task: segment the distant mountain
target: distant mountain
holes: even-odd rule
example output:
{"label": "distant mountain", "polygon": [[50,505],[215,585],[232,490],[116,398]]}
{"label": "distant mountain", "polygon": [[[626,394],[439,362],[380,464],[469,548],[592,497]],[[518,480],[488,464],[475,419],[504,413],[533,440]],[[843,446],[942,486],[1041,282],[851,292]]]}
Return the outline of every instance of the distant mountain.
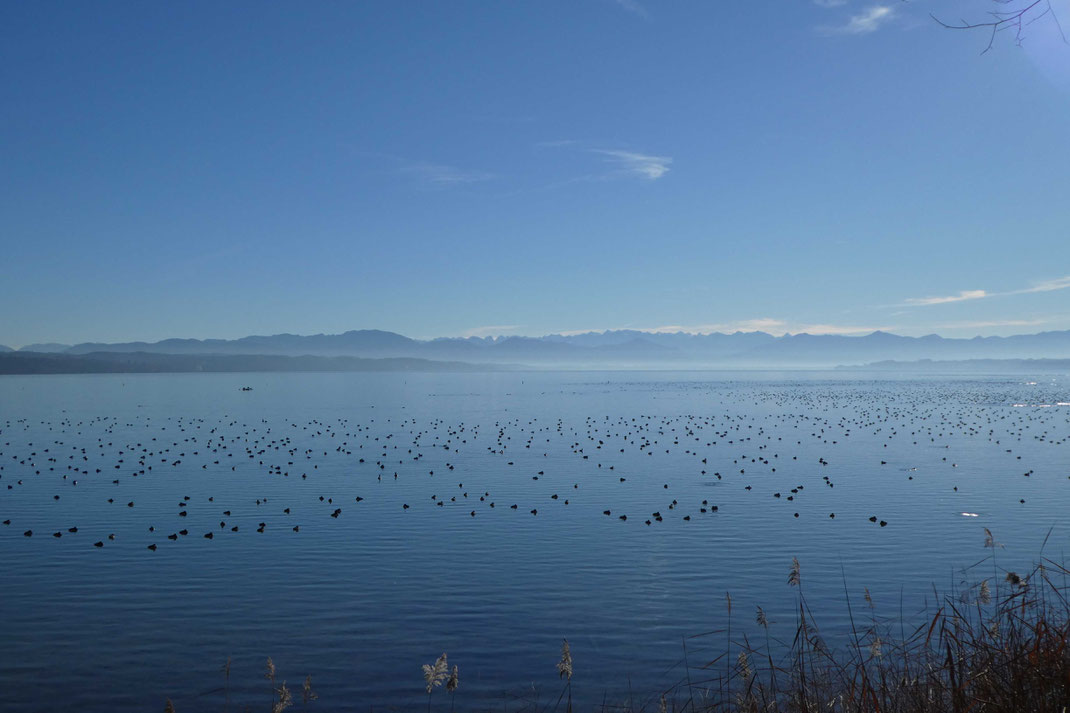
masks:
{"label": "distant mountain", "polygon": [[417,372],[432,371],[467,372],[493,369],[501,367],[408,358],[391,358],[369,359],[345,356],[331,357],[308,356],[238,355],[182,355],[139,352],[95,352],[82,355],[26,352],[19,350],[0,354],[0,374],[119,373],[245,372],[309,372],[398,371]]}
{"label": "distant mountain", "polygon": [[0,353],[3,353],[15,351],[11,348],[3,345],[0,345]]}
{"label": "distant mountain", "polygon": [[65,352],[71,348],[72,345],[55,343],[39,343],[37,344],[32,344],[20,347],[18,351],[27,352],[50,353],[58,353]]}
{"label": "distant mountain", "polygon": [[838,366],[837,370],[854,371],[959,373],[967,372],[988,373],[1061,373],[1070,374],[1070,359],[981,359],[959,360],[934,360],[925,359],[913,361],[899,361],[891,360],[852,366]]}
{"label": "distant mountain", "polygon": [[113,344],[89,343],[74,345],[61,353],[76,355],[97,352],[126,353],[136,352],[183,355],[348,356],[367,358],[414,358],[447,361],[529,365],[543,367],[660,367],[664,368],[749,367],[828,367],[844,364],[863,364],[886,360],[908,361],[923,360],[1070,358],[1070,330],[1006,337],[946,338],[935,335],[908,337],[879,331],[863,336],[793,334],[777,336],[762,332],[714,333],[710,334],[660,333],[626,330],[534,337],[443,338],[421,341],[383,330],[356,330],[338,334],[251,336],[233,340],[169,339],[154,343],[138,342]]}
{"label": "distant mountain", "polygon": [[283,334],[268,336],[251,336],[233,340],[168,339],[154,343],[138,342],[108,344],[100,343],[83,343],[68,348],[64,353],[81,354],[96,352],[142,352],[180,354],[236,354],[348,356],[408,356],[419,342],[391,332],[376,330],[358,330],[336,335],[321,334],[306,336]]}

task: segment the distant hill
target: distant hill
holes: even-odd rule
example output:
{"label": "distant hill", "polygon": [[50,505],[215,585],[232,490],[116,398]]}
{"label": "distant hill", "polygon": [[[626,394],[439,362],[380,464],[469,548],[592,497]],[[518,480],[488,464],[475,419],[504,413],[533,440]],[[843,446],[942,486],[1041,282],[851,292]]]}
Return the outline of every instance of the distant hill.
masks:
{"label": "distant hill", "polygon": [[838,370],[853,371],[918,372],[948,373],[976,372],[991,373],[1070,373],[1070,359],[1004,359],[934,360],[925,359],[914,361],[898,361],[890,360],[861,365],[845,366],[837,366]]}
{"label": "distant hill", "polygon": [[389,358],[371,359],[343,356],[338,357],[258,355],[181,355],[140,352],[125,353],[115,352],[96,352],[82,355],[10,351],[0,355],[0,374],[138,373],[229,372],[365,372],[369,371],[450,372],[468,372],[495,369],[500,367],[409,358]]}
{"label": "distant hill", "polygon": [[233,340],[169,339],[154,343],[138,342],[113,344],[93,343],[77,344],[62,351],[66,354],[86,354],[96,352],[134,352],[176,354],[311,356],[350,356],[366,358],[405,358],[540,366],[701,368],[706,367],[825,367],[886,361],[994,359],[1070,358],[1070,330],[1004,337],[946,338],[936,335],[909,337],[878,331],[862,336],[800,334],[776,336],[762,332],[717,333],[701,335],[682,333],[655,333],[627,330],[536,337],[456,338],[417,340],[382,330],[356,330],[339,334],[251,336]]}
{"label": "distant hill", "polygon": [[55,343],[40,343],[27,345],[20,347],[18,351],[25,352],[52,353],[58,353],[65,352],[71,349],[71,345]]}
{"label": "distant hill", "polygon": [[0,345],[0,353],[3,353],[15,351],[11,348],[3,345]]}

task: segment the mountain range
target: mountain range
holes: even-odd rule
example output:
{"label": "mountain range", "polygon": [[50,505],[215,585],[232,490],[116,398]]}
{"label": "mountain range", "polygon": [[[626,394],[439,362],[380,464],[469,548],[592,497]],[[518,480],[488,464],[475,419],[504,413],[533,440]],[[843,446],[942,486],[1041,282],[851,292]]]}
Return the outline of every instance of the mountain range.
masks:
{"label": "mountain range", "polygon": [[18,351],[79,356],[94,353],[132,353],[188,355],[300,356],[382,358],[410,358],[469,363],[588,368],[602,365],[613,368],[635,367],[690,368],[715,367],[824,367],[886,361],[994,359],[1070,359],[1070,330],[1000,337],[948,338],[933,334],[916,338],[878,331],[862,336],[791,334],[776,336],[762,332],[694,334],[619,330],[564,335],[413,339],[393,332],[377,330],[355,330],[338,334],[250,336],[232,340],[167,339],[156,342],[38,344],[25,346]]}

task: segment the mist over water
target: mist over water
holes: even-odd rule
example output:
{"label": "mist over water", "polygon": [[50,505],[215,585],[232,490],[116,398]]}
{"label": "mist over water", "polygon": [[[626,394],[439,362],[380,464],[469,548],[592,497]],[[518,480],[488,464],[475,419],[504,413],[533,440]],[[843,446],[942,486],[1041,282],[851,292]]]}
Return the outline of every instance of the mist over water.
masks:
{"label": "mist over water", "polygon": [[[823,372],[512,372],[477,374],[230,374],[3,377],[0,383],[0,521],[3,595],[0,599],[0,688],[5,712],[157,710],[170,697],[178,710],[223,710],[222,663],[232,656],[231,705],[265,707],[269,692],[261,670],[268,655],[293,689],[311,673],[320,711],[426,706],[420,667],[445,651],[462,676],[455,704],[470,710],[552,704],[562,689],[554,668],[562,638],[569,638],[574,660],[573,696],[581,705],[660,692],[682,679],[682,639],[728,625],[725,595],[733,597],[733,636],[756,635],[755,606],[765,609],[775,634],[793,630],[797,592],[786,583],[792,557],[799,558],[806,597],[830,641],[848,631],[845,595],[858,607],[865,587],[883,615],[915,617],[937,589],[966,586],[993,572],[962,571],[984,557],[984,527],[998,539],[997,566],[1023,569],[1043,551],[1059,560],[1069,536],[1070,377],[911,377]],[[724,652],[723,635],[689,642],[689,666],[699,667]],[[450,705],[445,690],[434,691],[432,710]]]}

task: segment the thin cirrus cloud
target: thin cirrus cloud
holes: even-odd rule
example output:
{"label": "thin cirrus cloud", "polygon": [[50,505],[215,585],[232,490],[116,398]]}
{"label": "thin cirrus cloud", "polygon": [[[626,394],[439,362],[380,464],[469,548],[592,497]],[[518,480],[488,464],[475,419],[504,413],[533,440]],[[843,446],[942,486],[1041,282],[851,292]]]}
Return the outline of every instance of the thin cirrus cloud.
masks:
{"label": "thin cirrus cloud", "polygon": [[423,162],[408,162],[399,168],[399,172],[403,174],[413,176],[428,184],[439,186],[451,186],[475,183],[494,179],[495,175],[488,172],[465,169],[447,165]]}
{"label": "thin cirrus cloud", "polygon": [[886,5],[873,5],[849,17],[845,23],[837,26],[821,28],[828,33],[833,34],[863,35],[873,33],[895,16],[893,7]]}
{"label": "thin cirrus cloud", "polygon": [[1064,277],[1041,281],[1031,287],[1015,291],[1007,294],[1021,294],[1045,292],[1060,290],[1070,288],[1070,275]]}
{"label": "thin cirrus cloud", "polygon": [[956,294],[945,296],[937,296],[918,298],[910,298],[905,300],[904,304],[910,306],[924,306],[951,303],[985,298],[992,295],[984,290],[963,290]]}
{"label": "thin cirrus cloud", "polygon": [[590,149],[591,152],[601,155],[609,162],[618,168],[610,175],[627,175],[641,178],[652,181],[661,178],[670,171],[671,157],[650,155],[630,151],[613,149]]}
{"label": "thin cirrus cloud", "polygon": [[[1051,292],[1070,288],[1070,274],[1064,277],[1041,280],[1029,287],[1003,292],[989,292],[985,290],[964,290],[952,295],[905,299],[901,306],[927,306],[951,303],[995,297]],[[1003,326],[1001,325],[985,325],[989,326]]]}
{"label": "thin cirrus cloud", "polygon": [[593,154],[601,157],[603,165],[608,165],[609,169],[569,178],[565,183],[572,183],[582,181],[601,181],[628,178],[652,182],[662,178],[671,171],[672,157],[649,154],[627,149],[592,147],[590,141],[568,139],[564,140],[543,141],[535,144],[536,149],[566,150],[589,155]]}
{"label": "thin cirrus cloud", "polygon": [[613,0],[619,7],[632,14],[642,18],[647,19],[649,15],[645,7],[635,0]]}

